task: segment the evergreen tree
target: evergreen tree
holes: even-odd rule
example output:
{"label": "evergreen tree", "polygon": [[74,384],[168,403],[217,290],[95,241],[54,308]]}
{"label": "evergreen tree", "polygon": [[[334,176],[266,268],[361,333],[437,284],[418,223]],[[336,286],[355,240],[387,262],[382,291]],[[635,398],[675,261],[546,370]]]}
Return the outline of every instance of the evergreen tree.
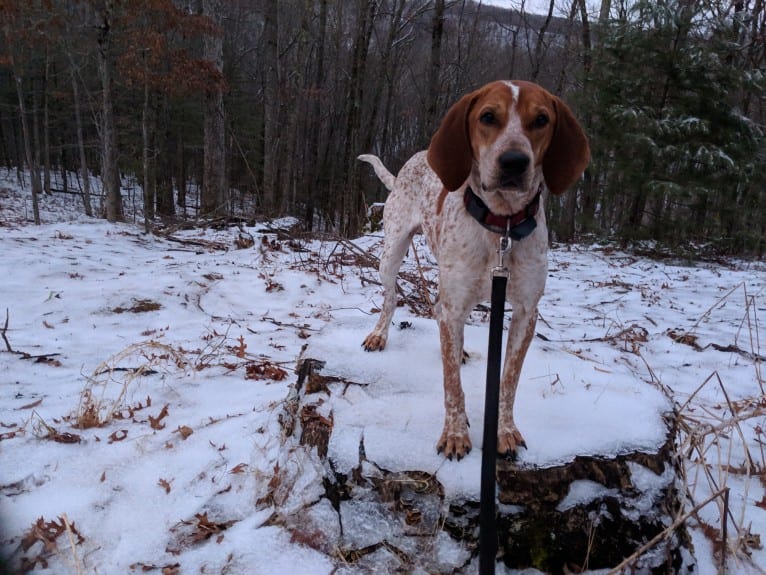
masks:
{"label": "evergreen tree", "polygon": [[[763,91],[763,78],[745,67],[738,57],[742,50],[737,18],[716,16],[705,2],[666,1],[637,3],[624,20],[608,22],[601,30],[601,45],[595,56],[598,62],[592,67],[590,111],[594,119],[592,138],[594,151],[593,169],[598,175],[604,195],[600,222],[625,239],[654,238],[678,243],[688,239],[719,238],[721,249],[755,249],[760,237],[742,225],[746,214],[763,182],[763,129],[745,116],[738,105],[744,92]],[[764,215],[759,216],[762,230]]]}

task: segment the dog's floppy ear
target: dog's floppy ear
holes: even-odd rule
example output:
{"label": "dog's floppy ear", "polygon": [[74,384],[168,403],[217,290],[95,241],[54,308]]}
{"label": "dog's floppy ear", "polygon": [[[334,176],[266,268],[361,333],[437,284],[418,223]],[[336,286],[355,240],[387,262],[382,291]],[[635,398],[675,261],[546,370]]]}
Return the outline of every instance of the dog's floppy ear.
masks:
{"label": "dog's floppy ear", "polygon": [[561,194],[582,175],[590,160],[590,153],[588,140],[579,124],[566,104],[558,98],[553,96],[556,119],[555,130],[551,142],[543,159],[543,171],[546,184],[549,190],[554,194]]}
{"label": "dog's floppy ear", "polygon": [[468,114],[476,98],[475,92],[464,96],[450,108],[431,140],[427,155],[428,162],[447,190],[454,191],[461,187],[471,173],[473,159],[468,127]]}

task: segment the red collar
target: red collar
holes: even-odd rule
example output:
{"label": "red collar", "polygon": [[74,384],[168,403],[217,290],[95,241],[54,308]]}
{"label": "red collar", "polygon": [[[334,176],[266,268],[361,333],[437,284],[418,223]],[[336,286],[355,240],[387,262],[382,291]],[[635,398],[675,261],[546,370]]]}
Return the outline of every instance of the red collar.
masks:
{"label": "red collar", "polygon": [[502,216],[491,212],[484,202],[467,186],[464,193],[464,205],[471,216],[486,229],[495,233],[507,235],[512,239],[516,241],[523,239],[532,233],[536,227],[535,216],[539,209],[542,185],[530,203],[520,211],[508,216]]}

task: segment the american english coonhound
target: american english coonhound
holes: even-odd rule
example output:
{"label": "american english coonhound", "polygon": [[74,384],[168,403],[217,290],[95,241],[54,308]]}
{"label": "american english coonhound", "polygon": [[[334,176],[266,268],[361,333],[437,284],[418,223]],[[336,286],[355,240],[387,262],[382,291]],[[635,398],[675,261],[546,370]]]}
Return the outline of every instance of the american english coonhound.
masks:
{"label": "american english coonhound", "polygon": [[505,262],[511,271],[506,295],[513,308],[501,381],[499,413],[498,453],[511,456],[526,443],[514,422],[513,411],[515,394],[523,362],[534,333],[538,304],[546,282],[548,237],[543,202],[544,189],[560,195],[581,176],[590,159],[588,139],[565,103],[541,87],[526,81],[497,81],[464,96],[450,108],[427,149],[412,156],[395,178],[375,156],[363,155],[358,158],[371,164],[382,183],[391,191],[384,208],[384,244],[379,270],[384,291],[384,302],[377,324],[362,344],[367,351],[384,350],[396,302],[395,279],[413,234],[422,229],[439,266],[439,294],[436,312],[439,327],[444,381],[445,423],[436,449],[451,459],[464,457],[471,449],[460,371],[463,349],[465,320],[477,303],[489,299],[492,267],[496,264],[500,236],[508,231],[515,240]]}

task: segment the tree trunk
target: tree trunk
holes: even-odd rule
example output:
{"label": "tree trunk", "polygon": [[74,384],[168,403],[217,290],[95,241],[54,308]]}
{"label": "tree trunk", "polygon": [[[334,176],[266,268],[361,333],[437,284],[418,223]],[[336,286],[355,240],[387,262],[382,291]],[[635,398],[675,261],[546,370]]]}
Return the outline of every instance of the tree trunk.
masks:
{"label": "tree trunk", "polygon": [[[316,40],[315,75],[311,93],[313,94],[309,113],[310,117],[315,119],[308,128],[308,143],[307,150],[313,168],[305,173],[308,177],[305,183],[306,187],[316,186],[322,194],[327,186],[322,184],[323,180],[323,157],[319,143],[322,125],[320,121],[322,100],[325,89],[325,51],[328,15],[328,0],[319,0],[318,36]],[[314,217],[317,200],[321,206],[324,202],[322,198],[317,198],[315,193],[309,193],[306,198],[305,223],[308,231],[312,231],[314,227]]]}
{"label": "tree trunk", "polygon": [[150,92],[148,82],[144,86],[144,95],[142,119],[142,137],[143,147],[142,154],[143,176],[144,225],[146,234],[151,231],[151,223],[155,216],[154,205],[156,192],[155,187],[155,172],[154,168],[155,160],[155,152],[152,145],[154,132],[154,115],[150,100]]}
{"label": "tree trunk", "polygon": [[151,142],[153,153],[153,159],[151,163],[153,172],[153,182],[156,198],[156,214],[163,218],[171,218],[175,216],[175,205],[173,191],[173,182],[174,168],[172,159],[172,135],[168,114],[169,107],[167,93],[160,99],[155,99],[152,108],[152,116],[154,120],[152,130],[153,134]]}
{"label": "tree trunk", "polygon": [[586,77],[587,77],[591,70],[592,60],[592,53],[590,31],[590,25],[588,17],[587,8],[585,0],[577,0],[580,9],[581,23],[582,25],[581,30],[583,50],[583,67]]}
{"label": "tree trunk", "polygon": [[37,225],[41,224],[39,210],[39,196],[41,192],[41,186],[39,169],[34,159],[34,155],[32,150],[30,130],[28,124],[26,107],[23,92],[23,81],[21,76],[16,74],[16,86],[20,112],[22,129],[22,133],[24,140],[24,148],[27,164],[30,174],[32,193],[33,213],[34,223]]}
{"label": "tree trunk", "polygon": [[263,149],[263,188],[264,208],[267,213],[273,213],[279,203],[278,192],[278,161],[281,144],[282,131],[279,96],[280,79],[279,54],[278,43],[279,35],[278,0],[267,0],[265,4],[264,23],[264,37],[265,45],[263,66],[265,70],[263,81],[264,106]]}
{"label": "tree trunk", "polygon": [[177,190],[177,204],[181,211],[181,217],[186,218],[186,173],[185,164],[184,145],[183,130],[180,125],[177,130],[175,169],[175,186]]}
{"label": "tree trunk", "polygon": [[553,12],[555,5],[554,0],[550,0],[546,19],[538,32],[537,42],[535,46],[534,59],[531,79],[534,81],[537,80],[542,65],[544,41],[545,35],[553,17]]}
{"label": "tree trunk", "polygon": [[435,125],[438,111],[437,106],[440,92],[439,88],[441,76],[441,51],[444,26],[445,0],[435,0],[431,31],[431,41],[430,62],[428,72],[426,117],[423,126],[425,133],[424,141],[427,144],[436,127]]}
{"label": "tree trunk", "polygon": [[118,153],[117,140],[112,93],[113,82],[111,68],[112,64],[110,51],[111,37],[111,20],[113,5],[112,0],[106,0],[102,15],[102,22],[99,30],[98,43],[99,47],[98,54],[99,71],[102,88],[102,114],[101,131],[102,161],[102,176],[105,199],[106,219],[111,222],[123,220],[122,201],[120,187],[120,177],[118,165]]}
{"label": "tree trunk", "polygon": [[605,24],[609,20],[611,8],[611,0],[602,0],[600,5],[599,22],[601,24]]}
{"label": "tree trunk", "polygon": [[376,0],[360,0],[358,14],[360,19],[354,44],[349,82],[349,106],[346,126],[344,158],[346,163],[346,180],[344,190],[339,196],[338,213],[340,233],[344,235],[354,234],[358,228],[358,217],[361,206],[358,182],[358,172],[355,166],[357,151],[357,135],[359,130],[364,92],[364,86],[369,45],[377,6]]}
{"label": "tree trunk", "polygon": [[46,48],[45,63],[44,68],[43,91],[43,144],[42,148],[43,156],[43,189],[45,194],[51,194],[51,170],[50,147],[50,127],[49,106],[48,87],[50,75],[50,59],[48,53],[47,46]]}
{"label": "tree trunk", "polygon": [[[205,97],[203,182],[200,203],[200,213],[204,216],[222,215],[228,213],[228,199],[226,191],[225,116],[222,86],[218,85],[208,87]],[[219,72],[223,72],[223,33],[218,33],[205,36],[204,43],[204,56]],[[223,6],[222,0],[203,0],[203,12],[220,25]]]}
{"label": "tree trunk", "polygon": [[84,141],[79,92],[79,88],[76,76],[74,63],[70,59],[70,72],[72,83],[74,112],[75,114],[75,123],[81,176],[83,181],[82,200],[83,198],[84,209],[87,216],[93,216],[90,195],[90,181]]}

